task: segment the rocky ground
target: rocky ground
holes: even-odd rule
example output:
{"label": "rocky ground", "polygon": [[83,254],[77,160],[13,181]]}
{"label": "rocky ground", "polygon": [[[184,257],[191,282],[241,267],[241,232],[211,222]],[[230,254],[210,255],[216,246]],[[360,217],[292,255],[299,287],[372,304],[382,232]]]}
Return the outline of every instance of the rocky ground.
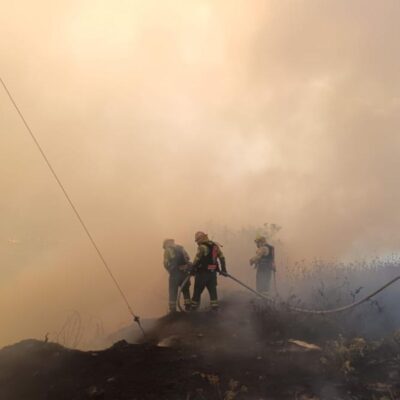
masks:
{"label": "rocky ground", "polygon": [[68,349],[54,343],[27,340],[0,350],[0,400],[60,400],[103,399],[107,400],[174,399],[190,400],[291,399],[295,400],[318,399],[352,399],[391,400],[400,399],[400,335],[395,332],[380,340],[368,341],[360,337],[341,335],[339,322],[318,318],[300,318],[283,310],[271,309],[262,304],[246,299],[230,300],[224,303],[218,313],[212,312],[170,315],[159,320],[140,342],[129,344],[134,334],[134,329],[126,329],[115,336],[118,341],[106,350],[85,352]]}

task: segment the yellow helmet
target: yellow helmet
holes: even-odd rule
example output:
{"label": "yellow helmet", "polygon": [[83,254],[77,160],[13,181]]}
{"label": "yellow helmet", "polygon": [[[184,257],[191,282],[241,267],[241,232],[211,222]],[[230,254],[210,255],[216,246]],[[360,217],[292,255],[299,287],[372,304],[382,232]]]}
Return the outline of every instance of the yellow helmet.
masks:
{"label": "yellow helmet", "polygon": [[266,241],[266,240],[265,236],[258,234],[255,239],[255,243],[265,243]]}
{"label": "yellow helmet", "polygon": [[195,233],[195,240],[197,243],[207,241],[208,239],[208,235],[205,233],[201,231],[199,231]]}
{"label": "yellow helmet", "polygon": [[170,246],[173,246],[175,243],[174,239],[168,238],[170,239],[165,239],[163,242],[163,247],[164,249]]}

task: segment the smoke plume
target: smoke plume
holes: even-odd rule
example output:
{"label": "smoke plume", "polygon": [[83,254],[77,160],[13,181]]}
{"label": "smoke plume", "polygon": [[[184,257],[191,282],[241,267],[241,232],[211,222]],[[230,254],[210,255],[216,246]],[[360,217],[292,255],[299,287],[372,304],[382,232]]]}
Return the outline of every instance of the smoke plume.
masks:
{"label": "smoke plume", "polygon": [[[193,232],[211,226],[225,226],[232,230],[272,222],[284,227],[279,235],[290,259],[367,257],[399,250],[400,232],[398,171],[400,167],[400,100],[399,1],[372,2],[335,0],[325,1],[158,1],[47,1],[3,3],[0,19],[1,74],[107,259],[138,314],[152,316],[164,312],[167,299],[166,277],[161,264],[163,238],[173,236],[194,254]],[[3,90],[0,90],[1,222],[0,235],[2,262],[0,286],[1,345],[26,336],[43,336],[47,331],[56,332],[72,309],[101,318],[110,330],[130,320],[121,300]]]}

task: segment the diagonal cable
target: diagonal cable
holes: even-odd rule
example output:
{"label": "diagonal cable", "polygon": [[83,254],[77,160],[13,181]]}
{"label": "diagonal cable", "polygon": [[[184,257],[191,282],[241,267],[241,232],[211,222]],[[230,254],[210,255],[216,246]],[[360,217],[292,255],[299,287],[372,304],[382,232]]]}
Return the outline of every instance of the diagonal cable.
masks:
{"label": "diagonal cable", "polygon": [[50,170],[52,175],[61,189],[64,195],[78,220],[98,255],[110,277],[114,283],[128,309],[134,320],[138,325],[144,336],[144,331],[140,321],[140,317],[134,313],[126,296],[114,275],[86,225],[63,185],[46,155],[19,108],[11,94],[2,78],[0,76],[0,81],[11,102],[16,110],[44,160]]}

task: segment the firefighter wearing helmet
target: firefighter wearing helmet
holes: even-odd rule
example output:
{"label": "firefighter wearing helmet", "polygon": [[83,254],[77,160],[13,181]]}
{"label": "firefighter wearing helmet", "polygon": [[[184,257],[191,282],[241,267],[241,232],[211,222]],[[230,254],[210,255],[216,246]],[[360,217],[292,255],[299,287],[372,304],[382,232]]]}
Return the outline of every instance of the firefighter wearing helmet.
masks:
{"label": "firefighter wearing helmet", "polygon": [[269,292],[271,283],[272,275],[275,270],[275,254],[274,247],[267,243],[267,241],[265,237],[261,235],[257,235],[255,239],[256,247],[257,245],[256,255],[250,259],[250,265],[254,265],[256,269],[256,289],[258,292],[265,293]]}
{"label": "firefighter wearing helmet", "polygon": [[212,310],[218,310],[217,281],[217,273],[225,276],[227,275],[225,259],[219,245],[209,239],[207,235],[203,232],[196,232],[195,237],[195,241],[198,246],[197,253],[194,260],[192,270],[195,276],[194,290],[192,300],[192,309],[195,310],[200,306],[201,295],[205,288],[208,290],[210,298],[210,305]]}
{"label": "firefighter wearing helmet", "polygon": [[[174,239],[165,239],[163,243],[164,255],[164,266],[169,274],[169,312],[175,312],[176,308],[178,289],[188,275],[188,272],[190,268],[190,258],[184,247],[174,243]],[[182,289],[182,293],[184,297],[185,310],[190,310],[190,306],[191,302],[190,297],[190,280],[188,280]]]}

